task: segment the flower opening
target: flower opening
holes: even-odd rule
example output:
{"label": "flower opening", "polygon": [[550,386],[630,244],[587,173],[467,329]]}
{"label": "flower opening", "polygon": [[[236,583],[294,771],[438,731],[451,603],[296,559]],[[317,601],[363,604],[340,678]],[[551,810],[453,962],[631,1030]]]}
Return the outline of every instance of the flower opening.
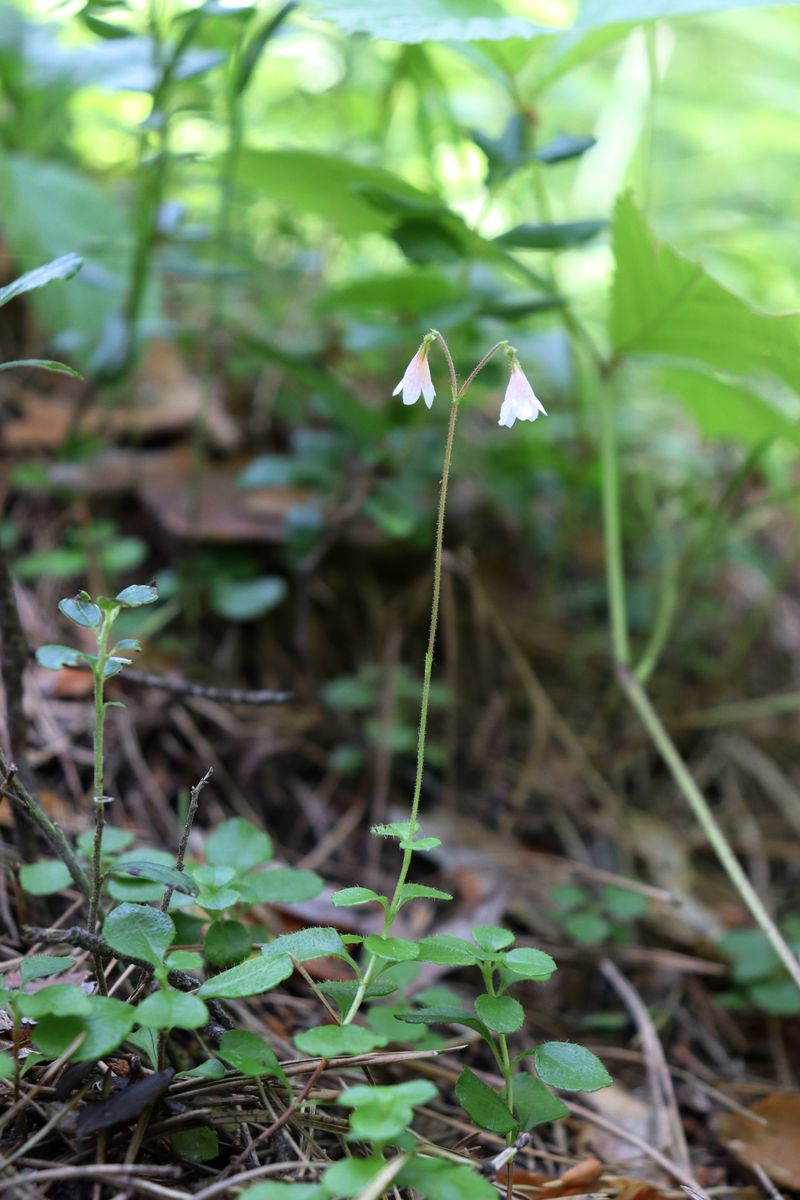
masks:
{"label": "flower opening", "polygon": [[402,393],[402,400],[405,405],[412,405],[422,395],[429,410],[436,393],[431,377],[428,357],[429,339],[426,338],[408,365],[403,377],[393,391],[392,396]]}
{"label": "flower opening", "polygon": [[534,392],[515,355],[512,351],[511,356],[511,373],[499,415],[499,425],[511,428],[517,419],[535,421],[540,414],[547,415],[546,411]]}

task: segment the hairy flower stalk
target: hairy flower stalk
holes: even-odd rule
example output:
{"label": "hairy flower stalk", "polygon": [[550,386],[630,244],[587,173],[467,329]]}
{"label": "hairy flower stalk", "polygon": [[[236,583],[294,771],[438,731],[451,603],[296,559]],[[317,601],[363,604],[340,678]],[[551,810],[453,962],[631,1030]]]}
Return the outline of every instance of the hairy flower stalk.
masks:
{"label": "hairy flower stalk", "polygon": [[[475,378],[499,349],[506,349],[511,362],[511,377],[501,411],[501,424],[513,425],[515,419],[533,420],[544,410],[519,366],[515,350],[502,341],[493,346],[476,365],[460,388],[453,359],[445,338],[438,330],[431,330],[425,337],[392,395],[402,394],[404,404],[413,404],[422,394],[429,409],[435,395],[428,360],[429,345],[438,344],[447,362],[451,394],[450,411],[440,486],[435,538],[431,616],[424,665],[415,779],[410,813],[408,842],[412,842],[416,832],[424,771],[426,735],[432,672],[440,603],[445,511],[457,416],[460,403]],[[406,881],[414,851],[407,844],[391,901],[386,908],[383,935],[388,935],[401,905],[403,887]],[[343,1024],[351,1024],[381,963],[378,957],[371,954]],[[503,411],[509,412],[510,419],[503,421]],[[507,408],[511,394],[511,410]]]}

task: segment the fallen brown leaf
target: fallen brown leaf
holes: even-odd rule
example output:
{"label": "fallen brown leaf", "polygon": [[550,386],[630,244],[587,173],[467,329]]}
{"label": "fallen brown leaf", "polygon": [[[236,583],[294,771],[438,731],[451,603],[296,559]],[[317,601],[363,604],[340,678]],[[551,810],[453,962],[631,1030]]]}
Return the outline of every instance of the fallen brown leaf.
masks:
{"label": "fallen brown leaf", "polygon": [[749,1109],[755,1116],[763,1118],[767,1124],[756,1123],[737,1113],[726,1113],[719,1118],[720,1139],[726,1147],[740,1162],[749,1167],[760,1166],[777,1185],[800,1189],[800,1092],[772,1094]]}

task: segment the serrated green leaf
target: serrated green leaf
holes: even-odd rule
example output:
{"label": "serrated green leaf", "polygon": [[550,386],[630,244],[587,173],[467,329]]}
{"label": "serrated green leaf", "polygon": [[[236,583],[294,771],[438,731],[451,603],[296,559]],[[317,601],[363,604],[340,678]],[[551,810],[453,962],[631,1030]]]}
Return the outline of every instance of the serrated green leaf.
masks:
{"label": "serrated green leaf", "polygon": [[122,903],[107,916],[103,928],[104,937],[112,948],[123,954],[145,961],[157,968],[161,966],[175,937],[175,925],[167,914],[148,906],[129,903]]}
{"label": "serrated green leaf", "polygon": [[544,1043],[535,1048],[533,1059],[538,1075],[544,1083],[563,1090],[592,1092],[608,1086],[612,1083],[611,1077],[599,1059],[586,1048],[574,1043],[553,1041]]}
{"label": "serrated green leaf", "polygon": [[263,994],[270,990],[292,974],[294,968],[291,959],[284,954],[269,960],[262,955],[249,959],[210,979],[203,983],[197,993],[202,998],[234,999]]}
{"label": "serrated green leaf", "polygon": [[477,1076],[468,1068],[464,1068],[456,1081],[455,1090],[460,1103],[472,1120],[481,1128],[497,1133],[505,1134],[517,1128],[518,1122],[507,1106],[492,1088]]}
{"label": "serrated green leaf", "polygon": [[617,200],[613,221],[613,241],[616,271],[613,287],[610,332],[613,349],[618,357],[641,354],[671,355],[680,360],[693,360],[732,375],[764,375],[783,381],[800,394],[800,314],[769,315],[756,310],[705,272],[702,265],[686,258],[654,236],[632,198],[627,192]]}
{"label": "serrated green leaf", "polygon": [[520,1003],[511,997],[507,996],[495,996],[488,994],[484,994],[477,997],[475,1004],[475,1010],[480,1020],[491,1030],[500,1034],[511,1034],[517,1032],[524,1023],[524,1011]]}
{"label": "serrated green leaf", "polygon": [[208,1020],[208,1011],[204,1003],[194,995],[171,989],[164,989],[147,996],[136,1009],[136,1021],[143,1027],[158,1030],[168,1030],[174,1028],[193,1030],[202,1027]]}

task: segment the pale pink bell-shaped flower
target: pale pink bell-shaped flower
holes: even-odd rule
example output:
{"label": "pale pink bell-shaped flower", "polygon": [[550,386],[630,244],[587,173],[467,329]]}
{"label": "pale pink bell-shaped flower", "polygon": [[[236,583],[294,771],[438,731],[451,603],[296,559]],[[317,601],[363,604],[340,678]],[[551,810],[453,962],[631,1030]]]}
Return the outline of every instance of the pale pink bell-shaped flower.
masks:
{"label": "pale pink bell-shaped flower", "polygon": [[432,382],[428,360],[428,342],[424,341],[408,365],[403,377],[394,390],[392,396],[396,395],[402,391],[402,400],[405,405],[412,405],[422,395],[429,410],[436,393]]}
{"label": "pale pink bell-shaped flower", "polygon": [[540,413],[547,415],[546,411],[534,392],[517,359],[514,358],[511,367],[511,373],[500,412],[499,425],[511,427],[517,419],[535,421]]}

